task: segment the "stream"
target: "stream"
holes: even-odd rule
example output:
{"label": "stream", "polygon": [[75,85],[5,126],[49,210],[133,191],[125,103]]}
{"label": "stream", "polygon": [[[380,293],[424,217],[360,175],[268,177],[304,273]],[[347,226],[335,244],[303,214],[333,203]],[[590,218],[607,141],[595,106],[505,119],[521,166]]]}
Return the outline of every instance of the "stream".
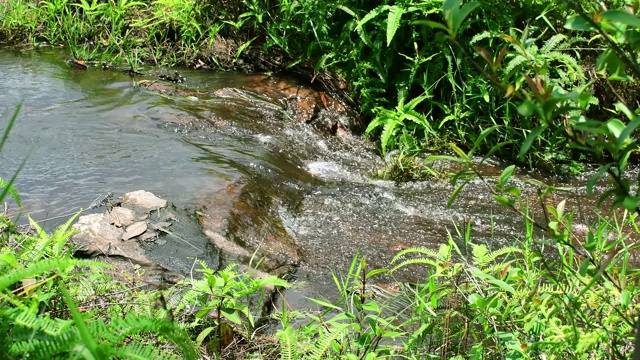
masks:
{"label": "stream", "polygon": [[[143,188],[167,200],[191,220],[181,226],[182,236],[193,244],[193,250],[177,245],[159,250],[155,257],[180,258],[175,269],[186,274],[193,258],[207,257],[212,266],[223,266],[232,261],[247,262],[247,252],[226,253],[223,244],[234,243],[251,254],[265,255],[265,269],[277,273],[291,272],[296,285],[284,295],[291,306],[309,306],[305,297],[330,297],[334,288],[330,272],[345,273],[355,253],[368,257],[370,268],[387,267],[395,252],[413,246],[439,247],[452,234],[457,241],[456,229],[472,222],[475,241],[498,247],[521,237],[523,224],[518,216],[498,206],[480,182],[472,182],[450,210],[446,205],[453,187],[445,181],[426,181],[401,184],[374,179],[370,174],[383,165],[373,145],[354,135],[334,130],[350,126],[338,111],[321,111],[313,121],[298,121],[307,103],[274,98],[295,89],[297,95],[303,94],[296,83],[270,79],[263,76],[184,69],[178,70],[187,83],[150,88],[167,69],[151,69],[134,79],[120,70],[74,69],[65,62],[66,54],[56,50],[23,51],[0,49],[0,94],[0,131],[20,102],[24,104],[4,150],[0,154],[0,177],[8,181],[25,158],[27,162],[15,183],[23,200],[23,209],[9,209],[24,224],[28,214],[50,231],[67,218],[48,219],[77,212],[110,191],[117,195]],[[500,166],[488,171],[499,175]]]}

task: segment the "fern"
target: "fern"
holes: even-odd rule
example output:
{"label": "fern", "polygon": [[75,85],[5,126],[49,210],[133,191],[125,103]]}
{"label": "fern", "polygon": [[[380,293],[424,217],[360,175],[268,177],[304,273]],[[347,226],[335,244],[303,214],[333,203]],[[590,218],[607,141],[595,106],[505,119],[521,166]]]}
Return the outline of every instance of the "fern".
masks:
{"label": "fern", "polygon": [[279,341],[280,359],[283,360],[297,360],[299,357],[297,350],[297,333],[289,326],[282,330],[278,330],[277,337]]}
{"label": "fern", "polygon": [[334,326],[329,328],[329,330],[321,333],[320,338],[316,342],[312,349],[310,358],[313,360],[322,360],[327,358],[329,356],[326,355],[331,346],[332,342],[337,340],[339,337],[343,336],[346,331],[354,325],[347,323],[342,324],[334,324]]}
{"label": "fern", "polygon": [[387,46],[389,46],[394,37],[396,32],[400,26],[401,18],[404,12],[404,9],[395,5],[389,8],[387,23],[387,30],[386,34],[387,38]]}
{"label": "fern", "polygon": [[484,31],[474,35],[469,41],[469,44],[472,45],[482,40],[493,37],[494,35],[488,31]]}
{"label": "fern", "polygon": [[527,58],[519,54],[514,56],[507,63],[504,68],[504,72],[508,78],[510,76],[516,71],[514,70],[520,67],[528,61],[528,59]]}
{"label": "fern", "polygon": [[541,53],[551,53],[551,52],[556,50],[560,45],[566,45],[566,36],[562,34],[556,34],[547,40],[544,44],[540,50]]}
{"label": "fern", "polygon": [[[176,357],[149,345],[134,343],[123,345],[126,340],[136,338],[134,335],[152,333],[169,340],[178,348],[185,359],[197,359],[195,347],[188,334],[175,323],[166,319],[139,317],[129,315],[124,318],[112,318],[108,326],[101,319],[91,321],[86,324],[90,335],[98,342],[98,348],[106,358],[141,359],[172,359]],[[85,343],[73,321],[40,317],[30,313],[15,309],[0,311],[0,322],[14,323],[11,336],[12,343],[8,352],[15,356],[28,354],[38,359],[43,359],[58,355],[69,354],[79,351],[83,351]]]}
{"label": "fern", "polygon": [[495,251],[490,252],[486,246],[482,245],[472,244],[473,248],[472,252],[473,254],[473,259],[474,263],[478,264],[481,268],[491,263],[495,262],[496,259],[501,256],[516,253],[522,253],[521,249],[514,247],[504,247]]}
{"label": "fern", "polygon": [[[173,360],[178,358],[175,355],[167,354],[152,345],[145,345],[134,343],[132,344],[127,344],[114,350],[113,355],[118,358],[127,359],[139,360],[158,359],[162,359]],[[197,359],[197,357],[189,357],[189,359]]]}
{"label": "fern", "polygon": [[0,277],[0,292],[7,290],[8,287],[25,278],[32,278],[56,270],[64,270],[83,265],[99,266],[103,265],[96,262],[90,262],[85,260],[65,258],[59,259],[54,258],[52,259],[47,259],[39,261],[25,268],[20,268],[14,269],[5,274]]}
{"label": "fern", "polygon": [[414,255],[415,254],[419,254],[427,256],[434,259],[438,259],[440,255],[438,252],[432,249],[424,247],[414,247],[406,249],[405,249],[397,253],[391,261],[391,264],[395,262],[400,258],[408,254]]}

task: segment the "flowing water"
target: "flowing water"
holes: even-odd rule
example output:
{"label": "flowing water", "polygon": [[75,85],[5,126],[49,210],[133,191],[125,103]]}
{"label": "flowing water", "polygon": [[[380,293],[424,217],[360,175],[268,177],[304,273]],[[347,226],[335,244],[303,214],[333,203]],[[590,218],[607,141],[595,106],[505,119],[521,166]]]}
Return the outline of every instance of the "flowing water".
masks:
{"label": "flowing water", "polygon": [[[402,184],[371,179],[371,171],[382,165],[372,146],[358,137],[338,137],[292,120],[282,102],[272,101],[250,92],[236,91],[229,97],[221,89],[239,89],[255,82],[255,77],[239,74],[189,70],[180,71],[188,82],[182,87],[191,93],[163,95],[136,86],[128,74],[114,70],[78,70],[66,65],[63,52],[2,50],[0,54],[0,94],[0,131],[4,127],[17,105],[23,103],[22,111],[0,156],[0,178],[9,179],[25,158],[26,162],[16,182],[25,207],[22,211],[50,228],[66,219],[46,220],[55,216],[74,213],[107,192],[122,193],[142,189],[155,193],[189,215],[201,210],[212,219],[222,218],[212,228],[252,252],[258,249],[271,254],[271,270],[287,265],[294,267],[299,286],[287,292],[289,303],[298,305],[305,296],[325,297],[332,288],[330,271],[345,272],[356,251],[368,257],[372,267],[384,267],[398,250],[413,246],[437,247],[452,234],[457,241],[456,228],[471,223],[476,231],[473,239],[499,246],[513,241],[521,235],[522,222],[517,216],[496,205],[481,183],[472,183],[450,210],[445,206],[453,188],[442,180]],[[166,257],[213,256],[222,264],[238,257],[225,256],[212,245],[201,251],[166,252]],[[209,244],[199,228],[185,231],[192,243]],[[150,70],[147,79],[156,79],[158,70]]]}

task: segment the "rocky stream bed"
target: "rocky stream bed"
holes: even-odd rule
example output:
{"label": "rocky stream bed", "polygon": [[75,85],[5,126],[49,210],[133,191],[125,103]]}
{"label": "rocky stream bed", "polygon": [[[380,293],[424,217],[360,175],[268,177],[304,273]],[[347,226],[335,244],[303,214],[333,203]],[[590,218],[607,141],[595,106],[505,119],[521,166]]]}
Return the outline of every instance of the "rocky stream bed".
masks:
{"label": "rocky stream bed", "polygon": [[[474,240],[496,246],[511,244],[522,235],[523,222],[517,215],[496,204],[482,182],[470,182],[451,209],[446,204],[454,188],[444,179],[399,184],[375,179],[372,174],[384,165],[371,143],[361,137],[362,123],[340,102],[324,92],[290,78],[190,70],[180,71],[180,83],[171,81],[173,72],[155,68],[133,78],[115,70],[69,68],[58,53],[17,55],[0,53],[14,67],[0,70],[11,73],[22,71],[23,77],[9,78],[5,85],[10,101],[0,111],[4,118],[18,98],[26,98],[25,130],[18,124],[14,148],[31,142],[35,155],[20,188],[26,188],[25,201],[34,211],[45,207],[44,203],[55,204],[47,212],[64,212],[63,205],[73,209],[106,190],[117,194],[107,206],[82,215],[75,226],[79,233],[73,238],[80,256],[95,257],[114,263],[124,274],[144,273],[149,283],[174,282],[191,274],[195,259],[203,259],[215,268],[237,261],[247,267],[259,260],[259,272],[285,275],[294,282],[294,288],[284,294],[292,307],[309,306],[304,297],[332,297],[331,271],[344,273],[356,253],[368,258],[370,267],[386,267],[397,251],[414,246],[436,247],[451,237],[462,242],[455,230],[471,222]],[[27,129],[50,127],[62,132],[51,146],[38,141]],[[72,203],[55,195],[71,184],[78,199]],[[413,281],[420,275],[408,271],[386,281]],[[63,157],[69,154],[60,171],[51,164],[51,156]],[[489,177],[499,174],[502,168],[496,163],[483,168]],[[31,106],[38,91],[33,86],[53,95]],[[565,192],[571,206],[575,206],[584,196]],[[10,164],[16,164],[20,158],[11,153],[1,155]],[[518,179],[514,183],[534,193],[536,188]],[[88,125],[82,136],[74,132]],[[49,177],[36,176],[44,170]]]}

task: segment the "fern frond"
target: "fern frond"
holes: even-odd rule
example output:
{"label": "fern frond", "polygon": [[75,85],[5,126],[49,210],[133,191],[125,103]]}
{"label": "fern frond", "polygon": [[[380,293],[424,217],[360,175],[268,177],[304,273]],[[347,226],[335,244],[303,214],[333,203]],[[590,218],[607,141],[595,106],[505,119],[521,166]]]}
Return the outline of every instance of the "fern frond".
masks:
{"label": "fern frond", "polygon": [[283,330],[278,331],[277,336],[279,342],[280,360],[296,360],[299,358],[296,346],[297,346],[297,334],[291,327],[287,327]]}
{"label": "fern frond", "polygon": [[474,263],[475,263],[482,267],[486,265],[494,262],[499,257],[506,255],[517,253],[522,253],[521,249],[514,247],[504,247],[495,251],[490,251],[483,245],[474,245],[473,252],[474,257],[473,259]]}
{"label": "fern frond", "polygon": [[346,332],[348,328],[353,325],[347,323],[345,324],[340,324],[333,327],[328,331],[323,332],[311,351],[311,359],[318,360],[326,359],[327,358],[326,354],[330,347],[332,342],[336,340]]}
{"label": "fern frond", "polygon": [[384,122],[383,130],[380,137],[381,143],[382,153],[386,154],[387,149],[392,148],[395,143],[393,135],[395,134],[398,127],[402,125],[402,122],[398,120],[395,116],[385,119],[385,124]]}
{"label": "fern frond", "polygon": [[427,265],[435,267],[439,266],[439,263],[429,258],[421,257],[418,258],[408,259],[401,262],[391,269],[390,272],[394,272],[402,268],[412,265]]}
{"label": "fern frond", "polygon": [[391,261],[392,264],[400,258],[406,255],[422,255],[427,256],[431,258],[436,259],[439,257],[439,253],[432,249],[424,247],[412,247],[403,250],[397,253]]}
{"label": "fern frond", "polygon": [[75,220],[83,211],[78,211],[77,213],[68,219],[65,223],[61,225],[56,228],[51,236],[51,239],[54,244],[52,250],[53,256],[61,256],[66,245],[68,240],[73,233],[70,229],[72,224]]}
{"label": "fern frond", "polygon": [[525,57],[521,55],[517,55],[515,56],[509,60],[504,68],[504,73],[508,76],[510,76],[514,71],[516,69],[529,60]]}
{"label": "fern frond", "polygon": [[484,31],[482,32],[477,34],[473,36],[469,43],[470,44],[472,45],[484,39],[489,38],[493,36],[489,31]]}
{"label": "fern frond", "polygon": [[542,47],[541,49],[540,47],[540,52],[544,54],[546,53],[550,53],[555,50],[562,44],[566,44],[565,39],[566,41],[566,36],[562,34],[556,34],[547,40]]}
{"label": "fern frond", "polygon": [[389,8],[387,23],[387,46],[389,46],[394,37],[397,30],[400,26],[401,18],[405,10],[404,8],[394,5]]}
{"label": "fern frond", "polygon": [[114,319],[106,326],[99,321],[91,322],[95,326],[89,329],[97,339],[107,339],[109,343],[116,344],[121,344],[125,338],[135,335],[150,332],[170,340],[173,344],[179,348],[183,356],[187,359],[197,359],[197,354],[195,351],[195,346],[189,335],[182,328],[172,321],[165,319],[127,315],[125,318],[118,318]]}
{"label": "fern frond", "polygon": [[37,359],[48,359],[71,351],[78,343],[79,336],[75,328],[70,328],[70,330],[55,336],[48,336],[31,331],[22,339],[12,333],[12,343],[8,352],[15,356],[28,356]]}
{"label": "fern frond", "polygon": [[72,259],[68,258],[58,259],[53,258],[51,259],[45,259],[26,266],[28,267],[14,269],[5,274],[0,277],[0,291],[5,291],[10,286],[23,279],[35,277],[54,270],[60,270],[60,271],[83,265],[101,265],[100,263],[77,259]]}
{"label": "fern frond", "polygon": [[173,360],[178,358],[173,355],[168,354],[160,350],[152,345],[145,345],[134,343],[130,344],[127,344],[113,350],[113,354],[115,357],[123,359],[139,360],[158,359],[162,359]]}

